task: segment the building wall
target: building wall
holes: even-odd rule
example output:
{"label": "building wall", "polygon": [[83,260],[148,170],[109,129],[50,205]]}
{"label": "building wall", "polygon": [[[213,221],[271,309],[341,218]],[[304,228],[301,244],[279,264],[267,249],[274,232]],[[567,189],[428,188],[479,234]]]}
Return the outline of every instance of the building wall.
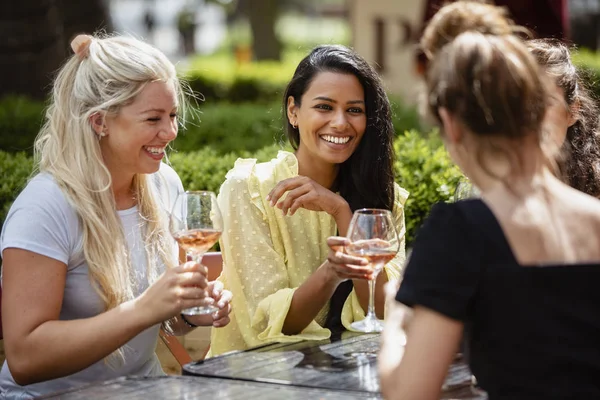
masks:
{"label": "building wall", "polygon": [[415,59],[417,42],[420,36],[425,8],[425,0],[348,0],[348,5],[352,35],[352,45],[357,52],[378,68],[389,92],[399,94],[408,102],[415,103],[421,81],[417,72]]}

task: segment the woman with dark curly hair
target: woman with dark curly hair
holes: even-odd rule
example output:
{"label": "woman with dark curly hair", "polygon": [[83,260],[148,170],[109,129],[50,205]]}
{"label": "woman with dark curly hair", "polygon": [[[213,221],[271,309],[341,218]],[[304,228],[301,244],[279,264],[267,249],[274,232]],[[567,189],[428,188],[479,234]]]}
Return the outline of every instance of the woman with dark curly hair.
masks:
{"label": "woman with dark curly hair", "polygon": [[546,116],[546,129],[551,135],[552,143],[561,148],[558,159],[558,167],[562,179],[571,186],[587,194],[600,198],[600,139],[598,130],[599,126],[599,110],[596,101],[592,98],[583,81],[577,68],[572,64],[569,48],[560,41],[551,39],[537,39],[526,41],[527,46],[539,63],[553,80],[555,84],[552,97]]}
{"label": "woman with dark curly hair", "polygon": [[[266,163],[258,163],[252,159],[238,159],[220,190],[218,200],[224,216],[225,228],[220,242],[223,256],[223,273],[219,279],[233,292],[236,306],[230,329],[213,331],[211,343],[212,355],[271,342],[329,338],[330,332],[364,318],[368,297],[367,280],[373,278],[363,259],[349,256],[340,251],[348,240],[333,235],[345,236],[354,210],[365,207],[391,209],[399,233],[404,229],[403,205],[409,193],[393,182],[393,129],[389,102],[377,73],[361,56],[344,46],[326,45],[317,47],[301,61],[285,91],[282,104],[285,127],[294,152],[280,151],[277,157]],[[404,240],[397,257],[388,263],[376,281],[375,312],[381,319],[384,309],[383,282],[399,277],[404,260]]]}

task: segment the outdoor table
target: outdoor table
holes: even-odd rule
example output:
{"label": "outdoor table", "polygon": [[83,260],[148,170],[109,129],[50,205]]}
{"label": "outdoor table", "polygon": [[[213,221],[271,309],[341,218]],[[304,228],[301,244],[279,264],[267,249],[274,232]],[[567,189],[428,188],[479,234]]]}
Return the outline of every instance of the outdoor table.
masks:
{"label": "outdoor table", "polygon": [[[183,374],[202,377],[225,378],[237,381],[261,382],[286,386],[344,391],[348,394],[370,394],[377,398],[381,397],[376,359],[380,344],[380,334],[361,334],[345,332],[323,341],[304,341],[292,343],[276,343],[242,351],[231,352],[204,360],[183,365]],[[451,366],[443,388],[442,398],[465,399],[487,399],[486,394],[472,387],[472,377],[468,366],[459,358]]]}
{"label": "outdoor table", "polygon": [[275,385],[266,383],[216,378],[169,376],[160,377],[126,377],[104,382],[91,384],[80,388],[61,392],[39,398],[41,399],[80,400],[162,400],[166,399],[201,400],[244,400],[249,399],[272,400],[301,400],[312,399],[335,400],[354,400],[379,399],[379,396],[364,392],[349,392],[301,387],[288,385]]}

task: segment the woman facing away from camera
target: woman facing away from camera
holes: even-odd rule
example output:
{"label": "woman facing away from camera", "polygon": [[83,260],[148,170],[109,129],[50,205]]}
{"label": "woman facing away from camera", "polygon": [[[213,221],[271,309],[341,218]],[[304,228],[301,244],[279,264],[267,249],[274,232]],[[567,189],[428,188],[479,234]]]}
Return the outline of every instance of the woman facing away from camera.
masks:
{"label": "woman facing away from camera", "polygon": [[[530,39],[525,42],[536,59],[553,81],[550,99],[544,123],[544,144],[550,153],[556,154],[557,175],[570,186],[595,197],[600,197],[600,161],[599,110],[597,101],[593,99],[580,71],[572,62],[569,47],[557,39]],[[472,1],[458,1],[443,8],[433,17],[430,26],[437,26],[437,30],[426,30],[421,40],[421,47],[428,58],[432,60],[442,47],[462,32],[472,30],[485,34],[519,34],[525,39],[531,34],[526,28],[517,25],[507,17],[507,8]]]}
{"label": "woman facing away from camera", "polygon": [[[173,64],[157,49],[136,39],[116,36],[104,38],[79,35],[72,42],[74,54],[60,70],[54,82],[51,101],[44,125],[36,141],[36,157],[39,173],[33,177],[12,205],[3,227],[1,239],[3,300],[2,311],[6,360],[0,374],[0,399],[28,398],[126,375],[164,375],[155,353],[159,327],[164,323],[175,335],[191,331],[191,325],[223,326],[228,323],[230,292],[222,290],[221,283],[207,283],[205,267],[189,262],[178,265],[179,250],[169,234],[166,218],[177,193],[183,189],[177,174],[162,161],[167,145],[177,136],[178,113],[184,106],[183,92]],[[183,309],[215,302],[222,308],[212,316],[190,316],[187,323],[180,314]]]}
{"label": "woman facing away from camera", "polygon": [[[490,399],[570,398],[594,398],[600,396],[600,349],[597,338],[600,333],[600,318],[597,313],[600,297],[596,283],[600,277],[600,201],[566,185],[551,172],[551,158],[543,147],[542,126],[550,95],[551,83],[523,42],[512,34],[484,34],[466,29],[441,48],[432,61],[426,80],[427,105],[442,127],[442,136],[450,156],[481,191],[481,198],[436,205],[418,234],[395,301],[390,301],[379,361],[383,394],[389,399],[437,399],[464,332],[470,367],[481,387],[487,391]],[[425,32],[445,34],[434,22]]]}
{"label": "woman facing away from camera", "polygon": [[[225,219],[225,227],[221,240],[224,264],[220,280],[232,291],[235,301],[230,325],[212,334],[211,353],[216,354],[270,342],[328,338],[332,330],[338,330],[356,320],[364,318],[368,297],[367,279],[372,277],[365,260],[344,254],[342,249],[347,243],[345,236],[354,210],[366,207],[392,210],[397,230],[404,232],[403,204],[409,194],[393,182],[393,129],[389,102],[379,77],[364,59],[345,46],[318,46],[300,62],[284,94],[283,103],[285,129],[295,153],[281,151],[271,162],[259,163],[252,159],[239,159],[220,189],[219,200]],[[402,237],[400,250],[376,281],[376,314],[382,319],[384,312],[383,282],[398,278],[404,258],[404,241]]]}

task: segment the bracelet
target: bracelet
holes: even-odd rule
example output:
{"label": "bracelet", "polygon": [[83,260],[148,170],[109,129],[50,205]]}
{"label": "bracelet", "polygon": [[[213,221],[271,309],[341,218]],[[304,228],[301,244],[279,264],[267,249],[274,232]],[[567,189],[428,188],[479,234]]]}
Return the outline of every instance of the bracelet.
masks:
{"label": "bracelet", "polygon": [[183,313],[182,314],[181,312],[180,317],[183,321],[188,327],[195,328],[199,327],[199,325],[196,325],[192,323],[187,319]]}

